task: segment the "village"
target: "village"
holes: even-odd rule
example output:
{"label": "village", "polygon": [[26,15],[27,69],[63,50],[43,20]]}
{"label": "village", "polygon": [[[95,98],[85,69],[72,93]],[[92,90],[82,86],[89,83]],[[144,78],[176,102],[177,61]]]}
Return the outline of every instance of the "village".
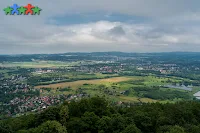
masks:
{"label": "village", "polygon": [[[0,67],[0,111],[2,115],[11,116],[19,115],[23,114],[27,112],[39,112],[51,106],[59,104],[65,101],[76,100],[80,99],[83,97],[88,97],[89,93],[85,93],[79,92],[75,94],[61,94],[64,93],[60,91],[55,93],[41,92],[41,89],[36,89],[35,86],[40,85],[48,85],[54,83],[71,82],[81,80],[103,79],[105,78],[125,76],[144,76],[153,75],[162,77],[166,77],[173,76],[181,78],[187,78],[191,81],[183,82],[179,85],[169,84],[161,87],[184,89],[182,90],[187,90],[187,89],[191,91],[193,86],[197,86],[200,84],[195,80],[199,78],[188,73],[194,72],[198,72],[200,68],[197,64],[192,64],[185,67],[182,62],[179,63],[165,62],[162,60],[156,62],[143,58],[130,57],[108,56],[100,56],[98,60],[86,60],[74,63],[70,60],[72,65],[68,66],[50,67],[27,67],[11,66],[7,67],[4,65]],[[111,96],[119,96],[128,94],[130,89],[126,89],[121,91],[111,90],[105,90],[105,94],[109,94]],[[45,88],[46,90],[51,89],[49,88]],[[33,63],[35,62],[33,59]]]}
{"label": "village", "polygon": [[[79,94],[75,95],[61,95],[51,96],[47,96],[39,97],[41,96],[27,97],[19,98],[17,97],[12,100],[7,104],[2,104],[5,106],[11,106],[10,110],[8,109],[5,110],[7,116],[11,116],[15,115],[17,116],[25,114],[23,113],[32,112],[40,112],[47,108],[51,106],[60,104],[66,101],[70,102],[72,100],[78,100],[84,97],[88,97],[88,95],[84,94]],[[14,107],[16,108],[11,108]],[[13,113],[12,111],[13,109]]]}

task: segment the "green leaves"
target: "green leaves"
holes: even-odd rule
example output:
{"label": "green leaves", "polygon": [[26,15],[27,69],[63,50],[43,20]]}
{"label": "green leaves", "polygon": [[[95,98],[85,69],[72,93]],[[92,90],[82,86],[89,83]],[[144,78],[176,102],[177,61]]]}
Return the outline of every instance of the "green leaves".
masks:
{"label": "green leaves", "polygon": [[175,126],[171,128],[169,132],[166,133],[185,133],[183,128],[179,126]]}
{"label": "green leaves", "polygon": [[68,106],[64,105],[63,107],[62,105],[59,113],[60,119],[60,123],[65,126],[67,126],[67,121],[69,118],[69,111]]}
{"label": "green leaves", "polygon": [[82,123],[82,127],[84,131],[91,131],[92,133],[96,131],[97,131],[98,127],[97,129],[97,123],[100,118],[96,115],[95,116],[94,112],[88,112],[84,113],[85,114],[81,117]]}
{"label": "green leaves", "polygon": [[183,102],[172,104],[163,104],[157,103],[151,104],[135,105],[129,108],[121,107],[113,107],[109,105],[105,99],[97,97],[83,100],[77,102],[65,103],[62,105],[55,107],[50,107],[41,113],[39,114],[23,116],[2,121],[0,121],[0,133],[10,133],[14,132],[21,133],[66,133],[67,131],[70,133],[135,133],[199,133],[200,129],[200,117],[200,102]]}
{"label": "green leaves", "polygon": [[44,123],[37,128],[36,129],[35,131],[38,133],[67,133],[67,132],[66,128],[59,123],[60,122],[54,121],[48,121]]}
{"label": "green leaves", "polygon": [[9,125],[2,122],[0,122],[0,133],[14,133],[14,132]]}
{"label": "green leaves", "polygon": [[38,115],[37,122],[39,122],[39,124],[45,122],[49,120],[59,120],[60,116],[59,115],[60,109],[57,107],[50,107],[44,111],[40,114]]}
{"label": "green leaves", "polygon": [[134,125],[130,125],[126,127],[124,131],[120,132],[123,133],[141,133],[141,130],[139,129]]}
{"label": "green leaves", "polygon": [[103,116],[97,123],[98,127],[98,130],[101,131],[107,132],[111,132],[111,128],[110,130],[111,126],[111,118],[107,116]]}

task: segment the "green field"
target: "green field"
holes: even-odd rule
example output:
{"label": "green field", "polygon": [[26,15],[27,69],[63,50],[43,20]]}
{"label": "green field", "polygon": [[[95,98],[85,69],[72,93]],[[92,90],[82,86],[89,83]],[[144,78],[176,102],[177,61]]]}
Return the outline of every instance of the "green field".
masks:
{"label": "green field", "polygon": [[[113,101],[134,102],[160,102],[164,103],[169,102],[173,102],[181,100],[189,100],[193,99],[193,94],[200,91],[200,87],[193,87],[193,90],[191,92],[179,89],[169,88],[163,88],[163,86],[168,84],[175,83],[179,83],[183,81],[191,81],[187,78],[171,77],[159,77],[153,74],[149,74],[149,76],[120,76],[117,74],[88,73],[82,72],[67,72],[69,71],[62,72],[58,72],[54,72],[39,74],[34,72],[30,74],[30,76],[27,81],[27,83],[33,85],[36,89],[40,89],[42,96],[48,95],[69,94],[75,94],[86,93],[92,96],[97,96],[95,95],[103,96]],[[0,73],[4,74],[5,77],[8,77],[8,72],[15,71],[16,67],[25,68],[58,68],[67,67],[69,68],[73,66],[79,66],[80,62],[72,62],[50,61],[33,61],[31,62],[11,62],[13,63],[7,62],[1,63],[0,66],[5,67],[13,67],[12,71],[6,70],[0,70]],[[82,65],[88,62],[81,62]],[[44,89],[48,87],[50,89]],[[92,64],[93,62],[89,62]]]}
{"label": "green field", "polygon": [[83,87],[85,83],[86,84],[97,84],[110,85],[110,83],[112,83],[124,81],[130,80],[133,78],[125,77],[116,77],[112,78],[102,79],[86,80],[82,80],[71,82],[67,82],[54,84],[46,85],[37,86],[34,88],[53,88],[51,89],[61,88],[70,87],[74,89],[78,89],[79,87]]}
{"label": "green field", "polygon": [[76,66],[85,65],[94,64],[97,62],[95,61],[88,62],[82,61],[75,61],[71,62],[70,60],[70,62],[54,61],[45,61],[39,60],[41,61],[37,61],[23,62],[6,62],[0,63],[0,67],[14,67],[29,68],[51,68],[66,67]]}
{"label": "green field", "polygon": [[77,65],[79,63],[73,62],[72,63],[68,62],[54,61],[35,61],[31,62],[10,62],[0,63],[0,67],[14,67],[29,68],[50,68],[65,67],[69,67],[73,65]]}
{"label": "green field", "polygon": [[[185,100],[189,100],[193,98],[194,97],[192,95],[196,92],[200,90],[200,88],[194,86],[194,90],[190,92],[184,90],[171,88],[165,88],[159,87],[168,84],[169,78],[151,76],[124,76],[122,77],[116,77],[104,79],[82,80],[72,82],[68,82],[53,84],[37,86],[35,88],[39,89],[46,88],[50,88],[48,92],[43,90],[43,94],[55,95],[56,94],[76,94],[85,92],[86,93],[91,95],[92,96],[97,96],[95,95],[103,96],[113,101],[134,102],[162,102],[162,103],[179,101],[184,99]],[[170,78],[170,81],[175,82],[180,80],[176,78]],[[63,88],[70,88],[70,90],[64,91],[58,91]]]}

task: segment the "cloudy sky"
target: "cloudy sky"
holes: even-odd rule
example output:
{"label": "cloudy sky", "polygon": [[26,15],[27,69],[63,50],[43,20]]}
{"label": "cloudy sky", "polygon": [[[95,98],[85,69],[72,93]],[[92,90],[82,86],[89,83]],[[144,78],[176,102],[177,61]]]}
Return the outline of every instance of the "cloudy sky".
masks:
{"label": "cloudy sky", "polygon": [[[18,54],[41,53],[52,53],[75,52],[112,51],[135,52],[156,52],[179,51],[196,51],[200,52],[200,0],[0,0],[0,8],[2,9],[0,13],[0,54]],[[41,15],[30,15],[26,16],[20,15],[5,15],[3,8],[13,5],[15,3],[21,6],[25,6],[29,3],[35,6],[39,6],[42,10]]]}

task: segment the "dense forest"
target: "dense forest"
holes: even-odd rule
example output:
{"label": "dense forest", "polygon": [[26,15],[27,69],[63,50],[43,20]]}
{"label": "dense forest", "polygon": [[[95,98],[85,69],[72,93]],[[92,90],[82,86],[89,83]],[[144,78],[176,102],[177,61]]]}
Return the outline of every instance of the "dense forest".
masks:
{"label": "dense forest", "polygon": [[163,104],[159,103],[155,103],[138,105],[134,105],[125,107],[120,105],[113,105],[103,98],[101,97],[92,97],[94,98],[83,99],[79,101],[74,101],[70,103],[66,102],[61,105],[49,108],[38,114],[31,114],[24,116],[2,120],[0,122],[0,132],[3,133],[15,133],[13,132],[22,133],[86,133],[199,133],[200,129],[200,103],[196,101],[189,101],[179,102],[174,104],[170,103]]}

